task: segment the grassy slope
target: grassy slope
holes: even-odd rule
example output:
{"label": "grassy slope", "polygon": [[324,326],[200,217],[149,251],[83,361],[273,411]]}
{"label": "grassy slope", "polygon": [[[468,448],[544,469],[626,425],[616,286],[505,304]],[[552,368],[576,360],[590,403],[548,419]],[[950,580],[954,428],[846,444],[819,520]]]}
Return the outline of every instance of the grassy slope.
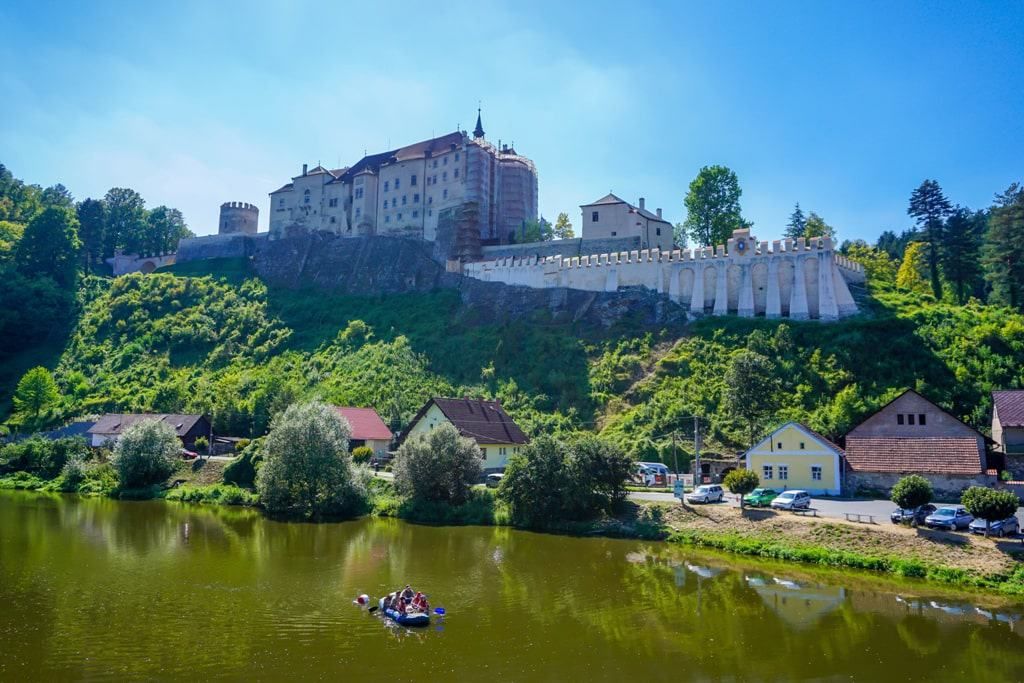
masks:
{"label": "grassy slope", "polygon": [[[747,440],[747,427],[723,406],[723,379],[731,354],[746,347],[772,358],[781,384],[778,412],[768,420],[799,419],[828,434],[839,435],[906,386],[916,388],[969,421],[984,427],[991,388],[1022,386],[1024,362],[1024,316],[986,306],[954,307],[884,289],[876,292],[865,315],[833,325],[710,317],[690,326],[686,335],[609,333],[537,319],[506,325],[476,325],[467,320],[454,291],[375,297],[338,296],[316,291],[270,290],[242,282],[249,276],[245,260],[225,260],[172,266],[168,274],[122,278],[88,305],[61,359],[57,378],[80,393],[65,414],[111,410],[210,410],[228,431],[260,430],[279,402],[312,393],[337,402],[373,404],[398,425],[430,394],[455,392],[497,396],[531,429],[598,428],[644,458],[670,458],[670,433],[679,432],[685,444],[694,413],[705,416],[706,448],[735,453]],[[339,334],[353,320],[364,320],[373,333],[354,337]]]}

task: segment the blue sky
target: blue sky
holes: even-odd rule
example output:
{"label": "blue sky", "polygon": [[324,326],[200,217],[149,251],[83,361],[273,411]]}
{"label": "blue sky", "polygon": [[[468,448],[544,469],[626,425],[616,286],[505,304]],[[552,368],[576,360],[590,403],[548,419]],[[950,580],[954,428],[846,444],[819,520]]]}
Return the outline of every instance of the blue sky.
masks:
{"label": "blue sky", "polygon": [[726,164],[741,178],[744,211],[761,239],[778,238],[795,201],[818,212],[846,238],[874,239],[882,229],[909,227],[905,211],[910,192],[925,178],[937,178],[953,201],[979,209],[1013,181],[1024,181],[1024,2],[789,2],[633,3],[477,2],[463,3],[190,3],[0,3],[0,160],[22,179],[45,185],[63,181],[78,198],[101,195],[111,186],[133,186],[153,205],[180,207],[195,233],[214,232],[219,203],[231,199],[258,203],[265,229],[268,193],[299,172],[302,163],[351,164],[362,155],[472,125],[481,99],[488,138],[511,142],[538,164],[541,212],[550,218],[565,210],[578,227],[579,206],[612,190],[630,201],[642,196],[674,222],[683,219],[686,187],[703,164]]}

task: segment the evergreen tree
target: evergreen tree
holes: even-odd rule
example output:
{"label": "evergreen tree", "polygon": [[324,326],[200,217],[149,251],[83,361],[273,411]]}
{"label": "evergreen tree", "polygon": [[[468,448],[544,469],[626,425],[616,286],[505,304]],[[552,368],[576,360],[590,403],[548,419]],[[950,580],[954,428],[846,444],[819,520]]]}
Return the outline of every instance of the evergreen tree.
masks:
{"label": "evergreen tree", "polygon": [[793,213],[791,215],[784,234],[786,238],[796,239],[805,235],[805,232],[807,220],[799,204],[800,203],[796,203]]}
{"label": "evergreen tree", "polygon": [[107,208],[107,218],[103,254],[103,258],[113,256],[116,249],[122,249],[128,253],[139,253],[142,249],[146,223],[145,201],[138,192],[127,188],[113,188],[105,194],[104,202]]}
{"label": "evergreen tree", "polygon": [[90,268],[94,264],[103,256],[105,231],[106,231],[106,208],[102,200],[88,198],[80,203],[77,208],[77,214],[79,222],[79,237],[82,243],[82,261],[86,268]]}
{"label": "evergreen tree", "polygon": [[932,290],[937,300],[942,298],[942,283],[940,275],[941,254],[944,240],[944,221],[953,209],[936,180],[925,180],[911,195],[907,213],[916,219],[918,227],[927,245],[927,256]]}
{"label": "evergreen tree", "polygon": [[742,218],[739,200],[742,194],[736,174],[726,166],[704,166],[690,184],[684,203],[687,210],[686,227],[689,234],[697,246],[710,246],[725,243],[735,229],[748,228],[753,224]]}
{"label": "evergreen tree", "polygon": [[983,253],[986,279],[991,287],[990,302],[1020,309],[1024,304],[1024,186],[1014,182],[1005,192],[997,195],[995,204],[990,211]]}
{"label": "evergreen tree", "polygon": [[572,224],[567,213],[563,212],[558,214],[553,230],[553,239],[573,239],[575,236]]}
{"label": "evergreen tree", "polygon": [[32,278],[43,276],[51,277],[61,289],[72,293],[77,286],[79,240],[77,235],[78,219],[70,208],[51,207],[46,209],[29,223],[17,245],[16,258],[16,267],[25,277]]}
{"label": "evergreen tree", "polygon": [[877,249],[885,251],[891,258],[897,261],[902,261],[906,247],[911,241],[916,241],[920,238],[914,230],[905,230],[898,235],[893,230],[885,230],[880,235],[875,245]]}
{"label": "evergreen tree", "polygon": [[942,253],[942,267],[944,275],[954,289],[958,303],[963,304],[972,295],[980,292],[982,266],[980,258],[986,218],[985,212],[974,213],[963,207],[956,207],[946,221],[944,247]]}

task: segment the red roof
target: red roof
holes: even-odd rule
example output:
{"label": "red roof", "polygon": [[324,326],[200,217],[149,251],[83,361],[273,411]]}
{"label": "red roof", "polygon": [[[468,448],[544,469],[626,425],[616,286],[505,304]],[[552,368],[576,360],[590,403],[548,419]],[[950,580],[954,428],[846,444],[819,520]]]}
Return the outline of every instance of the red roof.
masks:
{"label": "red roof", "polygon": [[975,475],[983,473],[983,442],[977,437],[869,437],[847,436],[845,454],[850,469],[855,472],[922,473],[957,475]]}
{"label": "red roof", "polygon": [[394,436],[373,408],[340,407],[334,406],[336,411],[349,422],[352,432],[351,438],[357,440],[391,440]]}
{"label": "red roof", "polygon": [[1004,390],[993,392],[993,401],[1000,423],[1002,427],[1024,427],[1024,390]]}

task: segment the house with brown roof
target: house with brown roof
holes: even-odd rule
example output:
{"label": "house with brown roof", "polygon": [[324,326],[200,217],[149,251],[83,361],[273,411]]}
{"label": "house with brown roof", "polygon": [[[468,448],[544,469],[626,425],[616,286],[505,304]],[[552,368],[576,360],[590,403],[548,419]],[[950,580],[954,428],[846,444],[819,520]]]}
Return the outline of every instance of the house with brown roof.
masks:
{"label": "house with brown roof", "polygon": [[462,436],[473,439],[480,448],[484,460],[483,464],[485,472],[503,471],[510,456],[519,452],[520,448],[528,442],[528,438],[514,421],[504,410],[499,402],[480,399],[433,397],[423,406],[400,436],[399,444],[410,437],[426,433],[446,422],[456,427]]}
{"label": "house with brown roof", "polygon": [[195,440],[202,436],[212,443],[212,425],[205,416],[197,414],[105,414],[87,431],[91,446],[96,447],[115,443],[128,427],[143,421],[159,421],[171,425],[185,448],[192,450],[195,448]]}
{"label": "house with brown roof", "polygon": [[1004,390],[992,392],[993,402],[992,427],[992,439],[995,443],[995,449],[1002,453],[1015,455],[1024,454],[1024,390]]}
{"label": "house with brown roof", "polygon": [[374,408],[344,407],[334,406],[334,410],[347,421],[351,429],[351,435],[349,443],[349,449],[366,446],[372,449],[376,456],[386,455],[394,436]]}
{"label": "house with brown roof", "polygon": [[907,390],[849,432],[845,440],[845,470],[846,490],[851,493],[888,490],[903,476],[916,473],[930,480],[937,495],[952,496],[972,485],[990,485],[995,478],[987,473],[986,440],[982,434],[914,391]]}

